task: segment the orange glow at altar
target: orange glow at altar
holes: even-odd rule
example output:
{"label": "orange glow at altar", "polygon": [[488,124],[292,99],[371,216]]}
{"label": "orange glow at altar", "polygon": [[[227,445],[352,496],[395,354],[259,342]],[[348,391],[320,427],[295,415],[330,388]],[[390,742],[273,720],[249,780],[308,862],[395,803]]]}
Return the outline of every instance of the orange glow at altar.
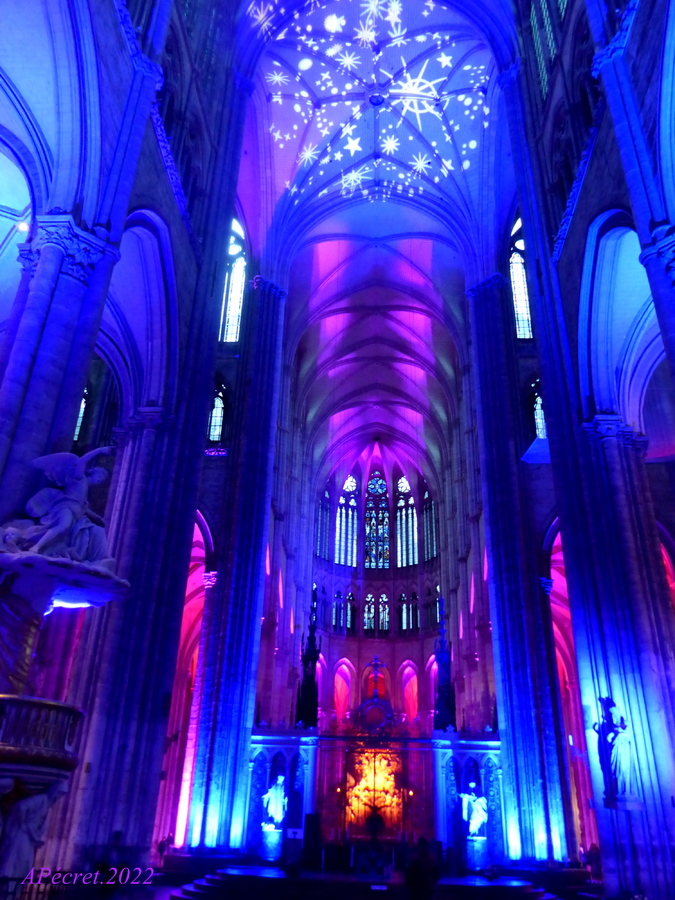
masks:
{"label": "orange glow at altar", "polygon": [[399,786],[401,771],[401,760],[399,754],[386,750],[364,750],[354,754],[347,776],[347,822],[359,830],[366,827],[366,819],[375,807],[384,820],[386,830],[400,828],[402,813],[402,791]]}

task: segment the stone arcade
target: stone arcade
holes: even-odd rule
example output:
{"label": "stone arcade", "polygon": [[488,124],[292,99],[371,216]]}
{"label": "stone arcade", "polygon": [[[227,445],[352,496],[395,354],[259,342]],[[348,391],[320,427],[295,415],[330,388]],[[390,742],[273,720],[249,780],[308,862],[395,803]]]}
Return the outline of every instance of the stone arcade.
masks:
{"label": "stone arcade", "polygon": [[419,837],[429,840],[448,878],[490,869],[589,878],[581,865],[589,851],[608,897],[675,898],[675,1],[651,0],[35,0],[0,0],[0,768],[0,874],[13,888],[28,863],[67,871],[163,864],[184,882],[220,860],[323,868],[339,878],[395,880]]}

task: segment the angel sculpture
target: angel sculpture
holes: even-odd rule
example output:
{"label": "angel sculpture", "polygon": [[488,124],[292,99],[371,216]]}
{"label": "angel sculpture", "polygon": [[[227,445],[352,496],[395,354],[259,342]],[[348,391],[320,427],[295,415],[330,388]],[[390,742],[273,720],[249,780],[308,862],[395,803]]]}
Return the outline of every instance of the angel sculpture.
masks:
{"label": "angel sculpture", "polygon": [[93,467],[89,464],[97,456],[111,454],[113,447],[104,447],[93,450],[81,457],[65,452],[47,455],[32,461],[35,467],[41,469],[56,486],[42,488],[26,503],[26,510],[33,519],[38,519],[40,523],[14,522],[12,531],[20,530],[20,538],[13,535],[12,543],[24,550],[52,557],[60,557],[111,568],[115,565],[110,557],[102,518],[92,511],[87,500],[90,485],[101,483],[108,475],[103,467]]}

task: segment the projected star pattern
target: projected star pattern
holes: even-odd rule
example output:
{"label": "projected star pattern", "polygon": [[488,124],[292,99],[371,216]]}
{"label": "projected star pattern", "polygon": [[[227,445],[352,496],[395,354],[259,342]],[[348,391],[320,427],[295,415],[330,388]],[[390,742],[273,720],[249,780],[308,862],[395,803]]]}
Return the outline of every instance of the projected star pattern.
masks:
{"label": "projected star pattern", "polygon": [[490,51],[459,15],[431,0],[314,0],[284,24],[284,11],[279,2],[253,2],[248,9],[251,24],[271,40],[262,64],[270,112],[269,130],[274,148],[278,188],[295,204],[306,198],[339,195],[374,201],[397,195],[416,197],[427,192],[443,198],[474,193],[480,179],[480,148],[491,117],[488,99],[492,65]]}

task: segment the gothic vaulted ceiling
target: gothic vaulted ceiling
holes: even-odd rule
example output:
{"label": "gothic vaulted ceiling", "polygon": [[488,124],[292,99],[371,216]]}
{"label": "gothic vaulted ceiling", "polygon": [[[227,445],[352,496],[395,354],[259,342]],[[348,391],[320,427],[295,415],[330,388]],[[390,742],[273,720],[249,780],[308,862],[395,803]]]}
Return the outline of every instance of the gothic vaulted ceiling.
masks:
{"label": "gothic vaulted ceiling", "polygon": [[336,469],[347,469],[377,440],[408,472],[412,467],[439,472],[458,401],[456,369],[465,351],[464,285],[466,277],[475,277],[481,256],[492,253],[503,207],[512,202],[513,184],[504,129],[498,126],[499,91],[492,49],[480,30],[461,12],[435,0],[310,0],[294,10],[279,2],[252,2],[247,8],[247,25],[264,48],[259,59],[240,181],[240,200],[261,260],[280,259],[290,284],[286,344],[298,371],[298,402],[306,427],[309,451],[318,480]]}

